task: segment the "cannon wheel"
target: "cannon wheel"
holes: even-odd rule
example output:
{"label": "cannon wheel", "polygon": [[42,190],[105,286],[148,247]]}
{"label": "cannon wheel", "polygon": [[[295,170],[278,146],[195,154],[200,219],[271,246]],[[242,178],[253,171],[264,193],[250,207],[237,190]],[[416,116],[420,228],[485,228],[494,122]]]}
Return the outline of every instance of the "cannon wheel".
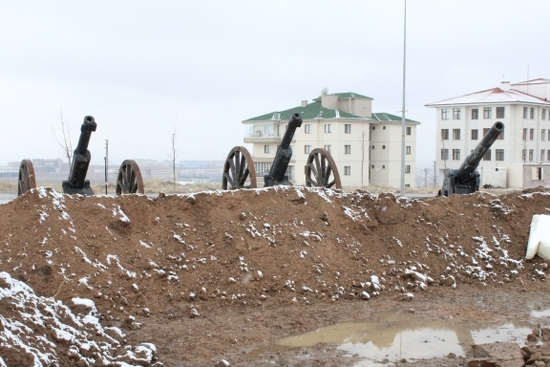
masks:
{"label": "cannon wheel", "polygon": [[[224,165],[222,188],[225,190],[232,190],[246,187],[249,188],[257,188],[256,174],[252,158],[247,149],[241,146],[237,146],[232,149],[228,155]],[[249,185],[245,186],[247,179],[249,180]]]}
{"label": "cannon wheel", "polygon": [[121,165],[118,172],[117,178],[116,195],[137,193],[144,194],[144,187],[141,172],[137,163],[133,160],[124,160]]}
{"label": "cannon wheel", "polygon": [[20,196],[30,189],[36,188],[35,171],[31,160],[25,159],[21,162],[19,170],[18,187],[18,196]]}
{"label": "cannon wheel", "polygon": [[318,187],[332,188],[334,185],[336,189],[341,189],[342,187],[338,170],[334,161],[329,152],[322,148],[316,148],[311,151],[308,157],[306,167],[306,186],[311,187],[311,186]]}

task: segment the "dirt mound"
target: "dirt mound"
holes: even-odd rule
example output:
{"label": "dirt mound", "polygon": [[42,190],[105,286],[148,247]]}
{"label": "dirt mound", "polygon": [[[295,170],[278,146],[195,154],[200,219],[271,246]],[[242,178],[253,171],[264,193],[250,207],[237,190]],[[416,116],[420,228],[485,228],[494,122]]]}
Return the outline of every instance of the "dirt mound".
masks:
{"label": "dirt mound", "polygon": [[[272,188],[234,191],[211,191],[181,195],[159,195],[156,199],[141,195],[83,197],[60,194],[50,188],[37,188],[0,207],[1,246],[0,251],[0,270],[29,285],[37,295],[70,304],[74,298],[93,300],[101,322],[122,324],[135,317],[199,319],[218,313],[224,308],[241,307],[252,313],[255,308],[283,306],[293,308],[311,305],[334,305],[336,301],[368,302],[374,298],[389,297],[394,300],[412,300],[416,294],[438,287],[453,289],[467,283],[471,287],[497,287],[526,291],[546,280],[548,263],[539,257],[524,261],[531,219],[534,214],[546,214],[550,209],[550,190],[543,188],[497,196],[484,192],[468,195],[419,199],[397,198],[389,193],[374,195],[364,191],[346,192],[299,187],[276,187]],[[210,362],[218,356],[202,356]]]}

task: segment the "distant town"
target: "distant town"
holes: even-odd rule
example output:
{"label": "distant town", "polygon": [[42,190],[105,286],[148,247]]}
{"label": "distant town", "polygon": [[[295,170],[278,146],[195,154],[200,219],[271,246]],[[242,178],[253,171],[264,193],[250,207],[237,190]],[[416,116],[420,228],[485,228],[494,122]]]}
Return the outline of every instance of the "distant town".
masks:
{"label": "distant town", "polygon": [[[224,161],[190,161],[184,160],[175,163],[176,182],[221,182],[224,163]],[[69,173],[69,163],[60,159],[32,159],[37,182],[49,182],[66,180]],[[160,161],[145,159],[136,159],[135,161],[139,166],[143,180],[154,179],[172,181],[174,176],[173,164],[171,160]],[[0,166],[0,179],[18,180],[20,161],[16,162],[9,162],[5,165]],[[86,178],[93,184],[105,182],[105,165],[96,165],[90,164]],[[119,166],[109,165],[108,172],[108,182],[116,182]]]}

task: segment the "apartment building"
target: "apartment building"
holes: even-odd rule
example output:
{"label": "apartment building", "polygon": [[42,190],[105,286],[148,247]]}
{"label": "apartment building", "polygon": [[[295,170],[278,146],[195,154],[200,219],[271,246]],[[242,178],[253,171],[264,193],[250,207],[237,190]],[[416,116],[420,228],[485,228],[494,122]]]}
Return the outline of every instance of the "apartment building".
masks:
{"label": "apartment building", "polygon": [[[401,117],[385,113],[372,113],[372,98],[355,93],[342,93],[330,94],[326,93],[311,101],[303,100],[299,106],[282,111],[276,111],[242,121],[245,127],[244,143],[252,144],[252,155],[259,182],[263,182],[263,176],[268,173],[289,120],[294,113],[299,113],[303,120],[302,126],[296,130],[291,146],[293,153],[287,172],[289,178],[295,185],[305,185],[305,169],[309,153],[316,148],[324,148],[330,153],[337,166],[343,187],[359,187],[371,185],[399,188],[401,180],[401,162],[402,122]],[[405,186],[416,187],[415,178],[416,146],[416,127],[420,122],[406,119],[406,147]]]}
{"label": "apartment building", "polygon": [[489,185],[493,187],[524,188],[550,184],[550,100],[550,80],[540,78],[517,83],[501,82],[499,87],[485,90],[426,104],[427,107],[436,108],[436,164],[440,183],[447,168],[457,169],[478,144],[487,131],[499,120],[505,124],[504,130],[479,162],[478,170],[481,176],[481,185]]}

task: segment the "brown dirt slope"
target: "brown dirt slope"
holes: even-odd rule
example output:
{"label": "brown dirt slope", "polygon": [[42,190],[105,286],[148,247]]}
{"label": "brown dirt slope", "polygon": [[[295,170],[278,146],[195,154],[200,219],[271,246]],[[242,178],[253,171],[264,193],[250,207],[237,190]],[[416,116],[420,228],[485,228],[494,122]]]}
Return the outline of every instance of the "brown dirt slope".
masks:
{"label": "brown dirt slope", "polygon": [[459,196],[418,199],[397,198],[389,192],[375,195],[363,191],[345,192],[301,187],[276,187],[264,189],[229,191],[211,191],[182,195],[161,195],[153,199],[143,195],[82,197],[59,194],[51,188],[38,188],[0,207],[0,269],[31,286],[38,295],[69,302],[72,297],[92,298],[105,321],[117,321],[135,315],[176,315],[184,317],[204,316],[220,307],[241,306],[283,305],[291,307],[347,301],[365,302],[376,297],[411,299],[416,292],[429,292],[431,287],[443,286],[451,289],[466,284],[476,287],[506,287],[524,290],[545,280],[548,270],[546,261],[539,258],[524,260],[532,215],[549,213],[550,190],[541,187],[517,193],[496,196],[486,192]]}

